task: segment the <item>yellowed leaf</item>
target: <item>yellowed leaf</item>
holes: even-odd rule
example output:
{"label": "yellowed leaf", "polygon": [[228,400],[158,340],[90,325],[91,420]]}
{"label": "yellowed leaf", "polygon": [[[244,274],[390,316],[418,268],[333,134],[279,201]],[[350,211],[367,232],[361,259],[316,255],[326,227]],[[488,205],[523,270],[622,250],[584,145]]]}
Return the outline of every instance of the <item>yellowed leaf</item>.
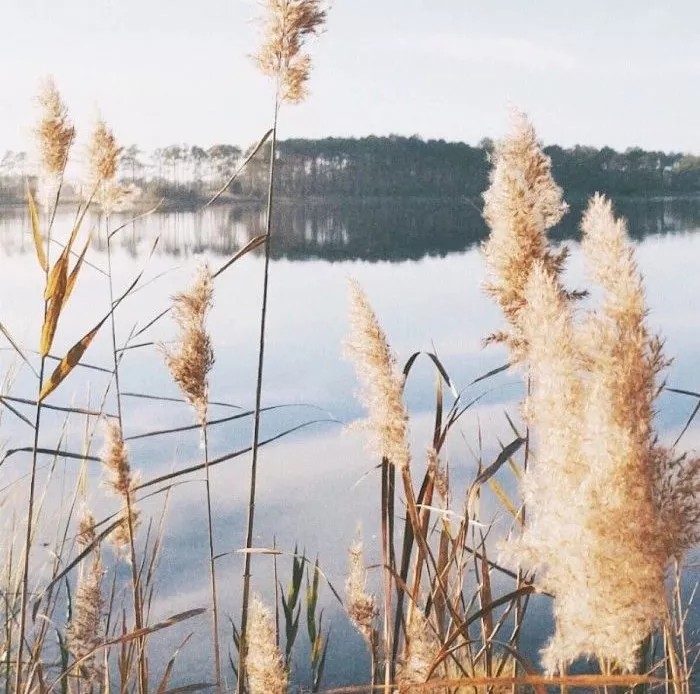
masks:
{"label": "yellowed leaf", "polygon": [[61,287],[61,294],[65,291],[68,263],[68,257],[65,248],[49,272],[48,278],[43,298],[47,301],[52,300],[58,294],[57,289]]}
{"label": "yellowed leaf", "polygon": [[48,380],[44,383],[38,400],[42,401],[57,388],[79,362],[82,356],[96,335],[103,322],[103,320],[89,332],[78,342],[71,348],[55,369]]}
{"label": "yellowed leaf", "polygon": [[76,263],[67,280],[65,294],[63,300],[64,306],[72,292],[87,251],[90,243],[91,237],[88,237],[84,247],[80,254]]}
{"label": "yellowed leaf", "polygon": [[27,184],[27,195],[33,236],[37,258],[42,269],[46,272],[48,268],[46,255],[43,244],[43,240],[41,235],[39,218],[37,208],[30,189]]}
{"label": "yellowed leaf", "polygon": [[66,278],[66,264],[61,256],[55,265],[62,265],[56,272],[56,266],[53,266],[47,287],[47,292],[51,287],[51,295],[47,300],[47,304],[45,316],[41,334],[40,351],[41,356],[44,357],[49,353],[55,334],[63,303],[63,299],[66,291],[67,276]]}
{"label": "yellowed leaf", "polygon": [[502,486],[494,477],[488,480],[489,486],[495,495],[512,516],[515,518],[522,524],[522,517],[509,498]]}

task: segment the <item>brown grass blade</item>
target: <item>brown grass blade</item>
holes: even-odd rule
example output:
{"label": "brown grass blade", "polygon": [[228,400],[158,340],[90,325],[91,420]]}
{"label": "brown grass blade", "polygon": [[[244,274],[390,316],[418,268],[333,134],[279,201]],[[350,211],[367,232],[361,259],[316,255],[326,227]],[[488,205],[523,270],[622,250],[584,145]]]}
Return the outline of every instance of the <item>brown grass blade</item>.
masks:
{"label": "brown grass blade", "polygon": [[102,321],[79,341],[71,347],[66,355],[54,370],[49,378],[44,384],[39,396],[39,402],[43,401],[49,394],[53,392],[75,367],[84,353],[91,343],[102,325],[104,321]]}
{"label": "brown grass blade", "polygon": [[0,322],[0,330],[7,340],[20,357],[31,370],[38,379],[39,375],[34,367],[13,338],[5,326]]}
{"label": "brown grass blade", "polygon": [[39,217],[36,205],[28,183],[26,189],[31,222],[32,232],[37,258],[40,265],[44,272],[48,271],[48,266],[46,254],[44,247],[40,229]]}

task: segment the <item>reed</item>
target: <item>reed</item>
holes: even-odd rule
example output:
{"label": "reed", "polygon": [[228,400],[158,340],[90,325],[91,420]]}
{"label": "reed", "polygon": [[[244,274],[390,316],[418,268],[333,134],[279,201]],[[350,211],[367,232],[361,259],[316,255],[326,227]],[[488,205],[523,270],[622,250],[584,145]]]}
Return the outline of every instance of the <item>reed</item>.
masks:
{"label": "reed", "polygon": [[[251,549],[254,530],[258,456],[260,440],[260,415],[261,411],[270,264],[270,257],[275,174],[276,149],[280,108],[283,103],[300,103],[306,95],[305,86],[310,74],[312,60],[302,50],[308,37],[318,34],[327,19],[322,0],[265,0],[264,7],[262,44],[256,59],[261,71],[274,81],[274,111],[269,152],[269,167],[262,294],[252,442],[251,446],[252,454],[246,527],[245,550]],[[248,607],[250,596],[251,570],[251,554],[247,551],[244,558],[239,657],[237,672],[237,693],[243,694],[245,685],[246,669]]]}
{"label": "reed", "polygon": [[[337,691],[436,691],[446,694],[490,694],[586,690],[640,694],[664,686],[675,694],[690,694],[693,662],[680,574],[686,555],[700,540],[700,458],[661,444],[653,419],[669,362],[661,339],[649,328],[643,281],[625,225],[604,196],[594,195],[583,218],[581,250],[598,303],[574,303],[586,295],[564,286],[566,249],[555,249],[546,236],[567,209],[531,123],[518,114],[509,135],[497,147],[483,212],[492,232],[482,248],[489,278],[485,289],[502,311],[506,327],[489,339],[502,342],[525,381],[521,425],[507,415],[510,434],[492,460],[485,459],[479,438],[472,478],[462,487],[453,481],[449,444],[484,393],[483,384],[506,366],[477,378],[460,392],[435,352],[414,353],[401,365],[365,291],[351,280],[347,356],[354,363],[367,416],[361,423],[379,489],[378,547],[357,541],[349,548],[344,597],[338,593],[320,561],[297,551],[253,546],[259,449],[304,424],[261,441],[262,402],[278,122],[281,105],[304,100],[311,67],[305,41],[322,30],[327,12],[320,0],[266,0],[263,44],[257,59],[261,70],[274,79],[274,124],[254,151],[270,143],[266,229],[214,272],[202,265],[192,285],[120,343],[115,312],[143,284],[141,273],[117,296],[112,242],[124,225],[113,228],[110,217],[124,200],[117,169],[121,150],[110,128],[100,119],[88,145],[88,196],[54,258],[54,216],[75,131],[53,82],[42,91],[38,136],[42,174],[53,188],[39,212],[37,191],[28,191],[27,209],[37,258],[44,280],[42,324],[38,351],[27,350],[1,326],[20,364],[33,372],[37,388],[33,398],[0,394],[0,404],[31,429],[32,445],[5,449],[2,463],[21,453],[29,454],[28,498],[19,505],[27,523],[5,513],[9,536],[2,575],[3,645],[0,677],[8,694],[226,690],[220,624],[224,598],[216,593],[222,570],[215,547],[211,467],[251,454],[239,629],[231,619],[236,658],[229,658],[239,694],[281,694],[299,689],[296,654],[301,613],[306,612],[311,692],[320,692],[331,631],[322,628],[321,585],[326,586],[368,647],[367,683]],[[213,681],[172,683],[179,646],[161,669],[148,659],[148,646],[158,633],[205,613],[197,606],[155,622],[150,613],[159,589],[155,579],[166,526],[165,511],[172,490],[204,470]],[[259,246],[264,259],[254,403],[248,410],[209,397],[214,348],[206,326],[217,277]],[[87,263],[91,244],[74,249],[92,205],[105,215],[109,306],[61,357],[53,354],[64,311]],[[122,391],[121,382],[126,352],[158,347],[182,398]],[[188,433],[200,434],[202,452],[194,462],[144,479],[135,441]],[[426,360],[435,375],[433,423],[418,447],[403,391],[418,359]],[[125,426],[131,399],[189,404],[195,423],[130,433]],[[525,657],[520,640],[530,597],[537,593],[551,600],[556,629],[537,664]],[[78,368],[98,372],[108,381],[98,406],[54,403],[54,394]],[[86,469],[100,462],[118,511],[95,519],[86,507]],[[252,419],[252,445],[211,455],[210,428],[248,418]],[[253,555],[274,557],[274,614],[251,589]],[[107,367],[87,359],[90,344],[109,322],[112,360]],[[178,329],[175,343],[137,342],[170,313]],[[496,542],[497,527],[482,510],[488,492],[510,524],[506,539]],[[45,412],[66,416],[55,443],[47,443]],[[84,426],[82,449],[74,451],[68,425],[78,419]],[[54,500],[59,469],[64,473],[56,518],[47,516],[47,500]],[[279,582],[278,563],[291,557],[291,581],[286,591]],[[572,675],[572,665],[591,658],[600,674]],[[159,520],[148,516],[147,499],[166,498]],[[102,454],[92,452],[98,422],[105,429]],[[39,542],[39,529],[54,524],[52,543]],[[521,494],[513,499],[504,482],[509,474]],[[210,419],[213,404],[236,412]],[[41,456],[47,456],[47,482],[40,486]],[[365,551],[379,557],[377,566],[366,565]],[[78,485],[69,466],[80,460]],[[104,509],[100,495],[89,506]],[[104,543],[115,547],[113,563]]]}

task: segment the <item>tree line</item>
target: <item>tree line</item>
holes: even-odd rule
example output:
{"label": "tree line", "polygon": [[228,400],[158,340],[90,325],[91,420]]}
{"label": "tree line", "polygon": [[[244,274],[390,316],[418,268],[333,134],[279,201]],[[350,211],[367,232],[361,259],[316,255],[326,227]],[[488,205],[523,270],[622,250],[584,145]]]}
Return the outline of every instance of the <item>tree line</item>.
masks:
{"label": "tree line", "polygon": [[[477,145],[392,135],[387,137],[291,139],[279,143],[276,182],[278,194],[292,198],[325,197],[392,197],[470,199],[477,200],[488,184],[489,160],[493,151],[493,142],[485,138]],[[552,159],[553,173],[569,198],[584,197],[595,191],[616,195],[658,196],[700,192],[700,156],[630,148],[621,153],[607,146],[600,149],[584,146],[568,148],[552,145],[544,149]],[[133,145],[122,150],[119,176],[122,181],[138,188],[148,197],[161,197],[185,203],[205,198],[222,185],[252,150],[229,144],[217,144],[207,149],[197,146],[176,144],[146,152]],[[32,173],[31,161],[25,152],[6,151],[0,159],[0,200],[7,202],[20,201],[24,193],[24,182]],[[262,198],[266,192],[269,149],[262,147],[228,191],[227,197]],[[68,182],[79,187],[78,176]]]}

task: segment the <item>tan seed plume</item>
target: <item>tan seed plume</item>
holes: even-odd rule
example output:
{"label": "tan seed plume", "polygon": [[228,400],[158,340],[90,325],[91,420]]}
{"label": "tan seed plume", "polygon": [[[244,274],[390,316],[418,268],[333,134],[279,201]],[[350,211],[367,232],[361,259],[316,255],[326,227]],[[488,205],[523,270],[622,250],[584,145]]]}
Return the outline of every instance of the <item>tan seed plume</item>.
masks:
{"label": "tan seed plume", "polygon": [[[77,661],[86,656],[102,643],[102,610],[104,605],[101,588],[102,577],[104,573],[99,553],[99,549],[95,548],[81,563],[71,619],[66,632],[68,649]],[[76,672],[91,685],[98,685],[102,674],[100,666],[95,655],[87,658],[77,667]],[[85,511],[80,521],[78,539],[79,547],[83,550],[95,539],[94,518],[89,511]]]}
{"label": "tan seed plume", "polygon": [[201,424],[206,424],[208,396],[208,375],[214,363],[214,356],[210,338],[205,326],[207,314],[213,303],[213,284],[211,274],[207,266],[203,265],[199,269],[196,279],[190,290],[176,295],[173,300],[173,314],[179,329],[177,347],[172,351],[164,347],[166,363],[172,376],[195,411]]}
{"label": "tan seed plume", "polygon": [[112,131],[103,120],[99,119],[92,134],[87,153],[88,163],[88,182],[91,193],[94,191],[96,201],[105,213],[109,214],[119,206],[125,194],[125,190],[116,180],[120,156],[123,148],[119,147]]}
{"label": "tan seed plume", "polygon": [[131,502],[134,489],[137,483],[137,476],[132,473],[128,458],[128,455],[119,426],[115,422],[108,421],[105,426],[105,443],[102,455],[102,461],[110,476],[107,483],[113,492],[122,502],[122,520],[112,533],[111,539],[117,549],[121,552],[128,552],[130,548],[129,521],[134,531],[138,525],[139,514]]}
{"label": "tan seed plume", "polygon": [[67,109],[60,95],[52,78],[47,78],[42,86],[37,100],[40,108],[40,119],[35,131],[38,145],[42,173],[51,177],[58,177],[63,173],[68,157],[68,153],[75,134],[74,128],[68,117]]}
{"label": "tan seed plume", "polygon": [[249,689],[250,694],[286,694],[288,686],[288,675],[284,667],[282,655],[277,645],[274,626],[269,611],[262,602],[259,596],[255,596],[251,606],[247,638],[248,640],[246,661]]}
{"label": "tan seed plume", "polygon": [[[400,685],[421,684],[427,682],[430,675],[433,664],[437,659],[440,649],[440,644],[433,630],[420,609],[412,609],[406,628],[406,639],[404,651],[397,668],[397,680]],[[443,693],[447,690],[442,689],[434,691]],[[442,673],[435,675],[441,677]]]}
{"label": "tan seed plume", "polygon": [[310,56],[302,51],[307,37],[319,34],[326,20],[326,12],[322,0],[264,0],[265,14],[263,21],[263,43],[256,57],[258,65],[263,73],[278,80],[281,101],[296,103],[303,101],[307,94],[306,86],[312,67]]}
{"label": "tan seed plume", "polygon": [[490,229],[490,235],[482,247],[489,274],[486,290],[500,306],[509,325],[507,330],[493,335],[489,340],[507,342],[516,353],[515,357],[522,356],[518,351],[523,340],[518,321],[518,314],[524,303],[524,293],[530,273],[535,262],[540,262],[545,270],[555,277],[559,277],[566,255],[566,250],[556,254],[550,250],[546,234],[547,230],[559,222],[567,207],[562,198],[562,192],[551,176],[551,160],[544,154],[531,125],[524,114],[514,114],[511,133],[495,149],[489,189],[484,193],[484,217]]}
{"label": "tan seed plume", "polygon": [[352,544],[349,550],[349,571],[345,586],[346,592],[346,608],[351,621],[365,640],[371,652],[376,649],[377,639],[377,634],[375,626],[375,620],[378,614],[374,596],[368,592],[366,587],[367,575],[363,557],[363,543],[359,540]]}
{"label": "tan seed plume", "polygon": [[397,368],[396,361],[381,327],[365,295],[356,281],[350,281],[350,335],[346,345],[346,355],[354,363],[361,386],[360,397],[368,411],[368,418],[365,423],[366,428],[370,431],[379,454],[400,469],[407,469],[410,464],[410,451],[408,441],[408,416],[403,400],[404,376]]}

